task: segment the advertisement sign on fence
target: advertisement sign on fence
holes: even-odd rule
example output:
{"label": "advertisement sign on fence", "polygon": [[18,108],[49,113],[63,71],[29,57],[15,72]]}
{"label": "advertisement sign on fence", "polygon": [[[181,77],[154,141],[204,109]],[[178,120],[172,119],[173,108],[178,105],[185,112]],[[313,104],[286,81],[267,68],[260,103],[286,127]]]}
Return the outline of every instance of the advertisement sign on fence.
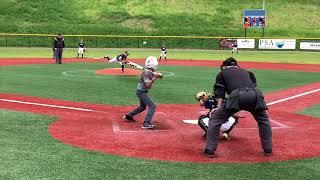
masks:
{"label": "advertisement sign on fence", "polygon": [[305,41],[307,42],[300,42],[300,49],[307,50],[320,50],[320,41],[313,41],[315,42],[309,41]]}
{"label": "advertisement sign on fence", "polygon": [[235,39],[228,39],[224,38],[226,39],[219,39],[219,47],[222,48],[233,48],[233,45],[236,44],[237,40]]}
{"label": "advertisement sign on fence", "polygon": [[255,48],[255,39],[237,39],[237,42],[238,48]]}
{"label": "advertisement sign on fence", "polygon": [[259,39],[259,49],[295,49],[296,47],[296,40],[294,39]]}

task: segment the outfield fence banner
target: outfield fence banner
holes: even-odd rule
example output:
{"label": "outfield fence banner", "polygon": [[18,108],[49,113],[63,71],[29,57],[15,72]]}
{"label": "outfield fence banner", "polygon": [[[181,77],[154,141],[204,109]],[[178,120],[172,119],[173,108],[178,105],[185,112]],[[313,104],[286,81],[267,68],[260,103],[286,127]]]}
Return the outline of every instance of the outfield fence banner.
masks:
{"label": "outfield fence banner", "polygon": [[259,39],[259,49],[296,49],[296,39]]}
{"label": "outfield fence banner", "polygon": [[237,43],[237,39],[232,39],[222,38],[224,39],[219,39],[219,47],[222,48],[233,48],[233,45]]}
{"label": "outfield fence banner", "polygon": [[255,39],[237,39],[237,42],[238,48],[242,48],[253,49],[255,48]]}
{"label": "outfield fence banner", "polygon": [[320,41],[304,41],[300,42],[300,49],[305,50],[320,50]]}

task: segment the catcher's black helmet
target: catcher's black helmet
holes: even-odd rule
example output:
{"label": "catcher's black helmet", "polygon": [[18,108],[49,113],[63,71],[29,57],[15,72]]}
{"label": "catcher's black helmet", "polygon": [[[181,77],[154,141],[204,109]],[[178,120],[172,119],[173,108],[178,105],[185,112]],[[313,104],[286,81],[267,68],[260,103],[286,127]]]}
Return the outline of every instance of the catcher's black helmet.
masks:
{"label": "catcher's black helmet", "polygon": [[238,66],[238,64],[236,60],[232,57],[227,58],[225,61],[224,60],[221,66],[221,70],[228,66]]}

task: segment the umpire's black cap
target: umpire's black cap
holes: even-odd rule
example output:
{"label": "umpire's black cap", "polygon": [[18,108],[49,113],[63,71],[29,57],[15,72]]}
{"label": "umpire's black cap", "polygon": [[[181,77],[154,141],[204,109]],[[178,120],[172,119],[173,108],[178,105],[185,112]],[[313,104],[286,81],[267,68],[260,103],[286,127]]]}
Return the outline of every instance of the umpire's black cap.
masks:
{"label": "umpire's black cap", "polygon": [[238,66],[238,64],[236,60],[232,57],[227,58],[224,62],[223,60],[223,62],[221,66],[220,67],[222,71],[224,69],[228,66]]}
{"label": "umpire's black cap", "polygon": [[222,65],[225,66],[238,66],[238,64],[236,60],[232,57],[227,58],[225,61],[223,61]]}

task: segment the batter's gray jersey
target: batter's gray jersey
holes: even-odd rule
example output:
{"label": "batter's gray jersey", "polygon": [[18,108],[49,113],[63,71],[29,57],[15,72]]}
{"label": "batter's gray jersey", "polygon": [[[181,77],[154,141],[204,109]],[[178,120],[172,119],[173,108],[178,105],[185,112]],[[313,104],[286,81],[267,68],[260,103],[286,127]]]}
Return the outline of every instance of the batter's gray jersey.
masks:
{"label": "batter's gray jersey", "polygon": [[155,75],[154,76],[153,72],[145,70],[142,74],[139,82],[137,86],[137,89],[143,91],[147,91],[150,89],[146,87],[145,84],[146,83],[150,81],[151,81],[151,80]]}

